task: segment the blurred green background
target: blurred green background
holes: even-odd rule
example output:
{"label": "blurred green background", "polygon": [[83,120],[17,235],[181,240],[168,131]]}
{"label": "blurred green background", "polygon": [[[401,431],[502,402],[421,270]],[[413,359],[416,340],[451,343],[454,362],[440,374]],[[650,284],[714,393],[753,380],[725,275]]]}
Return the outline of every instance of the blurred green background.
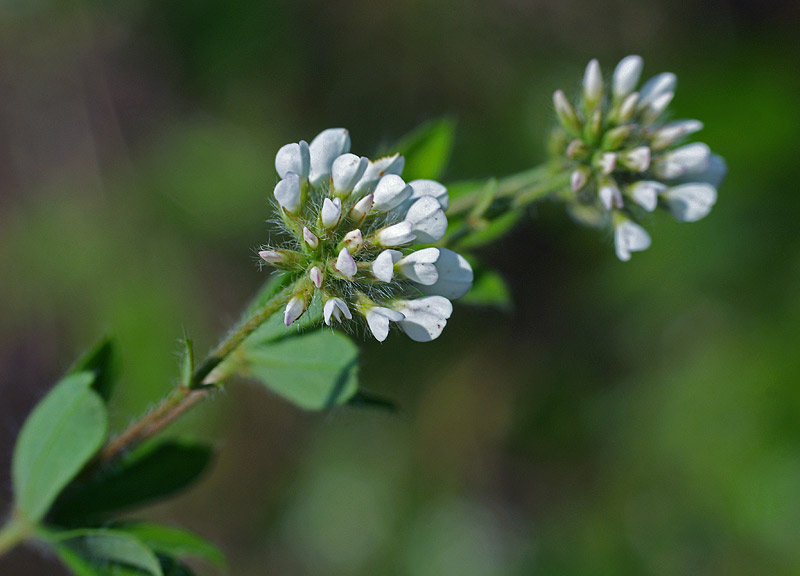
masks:
{"label": "blurred green background", "polygon": [[[643,55],[646,76],[668,69],[679,75],[673,114],[705,121],[701,138],[727,159],[731,171],[709,218],[688,226],[657,214],[648,225],[654,246],[625,265],[615,259],[611,238],[573,225],[558,206],[544,206],[510,236],[480,254],[508,279],[516,305],[511,313],[459,306],[441,339],[418,345],[396,332],[383,344],[363,344],[362,386],[399,401],[397,415],[347,407],[325,414],[303,413],[254,384],[238,383],[172,431],[210,439],[221,450],[213,469],[188,493],[141,515],[193,528],[228,552],[233,575],[689,575],[800,574],[800,197],[795,169],[800,148],[800,8],[796,2],[627,0],[547,0],[351,2],[238,0],[94,1],[0,0],[0,512],[8,508],[10,449],[24,417],[77,355],[104,333],[114,333],[121,348],[122,381],[111,410],[118,429],[167,391],[177,374],[179,338],[186,330],[200,351],[210,347],[268,275],[257,270],[253,249],[270,237],[268,196],[276,179],[272,160],[278,147],[336,125],[350,129],[355,153],[369,155],[426,120],[447,115],[459,121],[455,150],[446,180],[502,175],[542,162],[555,88],[575,94],[586,62],[596,56],[608,73],[626,53]],[[2,576],[62,575],[58,562],[22,549],[0,561]]]}

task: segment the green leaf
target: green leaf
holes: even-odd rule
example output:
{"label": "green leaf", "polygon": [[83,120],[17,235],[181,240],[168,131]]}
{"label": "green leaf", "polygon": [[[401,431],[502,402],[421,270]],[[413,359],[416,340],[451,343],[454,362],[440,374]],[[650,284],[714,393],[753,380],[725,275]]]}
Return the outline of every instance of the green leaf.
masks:
{"label": "green leaf", "polygon": [[[269,342],[275,342],[289,338],[297,337],[310,328],[319,325],[322,320],[323,313],[321,299],[318,291],[315,291],[314,297],[303,315],[289,327],[285,326],[282,310],[272,316],[252,334],[245,340],[245,345],[262,346]],[[220,371],[225,374],[229,372],[223,367]]]}
{"label": "green leaf", "polygon": [[153,551],[137,538],[124,532],[106,529],[81,529],[67,532],[55,532],[50,534],[49,539],[67,565],[80,576],[109,573],[104,570],[113,565],[112,573],[117,574],[117,568],[133,568],[154,576],[164,576],[159,560]]}
{"label": "green leaf", "polygon": [[395,413],[399,411],[398,405],[392,400],[379,395],[374,394],[360,388],[348,401],[348,405],[356,407],[360,407],[377,409]]}
{"label": "green leaf", "polygon": [[488,222],[484,228],[470,231],[465,235],[456,243],[456,247],[461,249],[481,247],[487,244],[492,243],[509,232],[517,223],[523,214],[523,210],[518,209],[511,210]]}
{"label": "green leaf", "polygon": [[96,377],[90,372],[80,372],[64,377],[35,408],[24,424],[15,447],[12,466],[12,476],[16,506],[24,515],[27,522],[36,523],[43,518],[58,495],[77,474],[102,445],[107,434],[107,416],[104,404],[100,396],[90,388]]}
{"label": "green leaf", "polygon": [[198,535],[183,529],[150,523],[135,523],[119,525],[116,528],[134,536],[158,554],[170,557],[183,558],[188,556],[201,558],[221,567],[226,563],[223,553],[215,546]]}
{"label": "green leaf", "polygon": [[399,152],[405,157],[405,166],[403,172],[403,178],[407,181],[424,178],[437,180],[441,178],[449,160],[453,147],[455,132],[455,121],[449,118],[445,118],[425,123],[414,130],[399,141],[390,153]]}
{"label": "green leaf", "polygon": [[110,337],[106,336],[79,358],[67,374],[75,374],[81,372],[90,372],[94,374],[94,380],[92,387],[106,403],[109,400],[117,373],[115,363],[114,340]]}
{"label": "green leaf", "polygon": [[170,440],[155,444],[145,445],[127,455],[112,466],[98,471],[92,476],[66,490],[53,507],[50,519],[58,523],[69,525],[82,522],[97,521],[122,510],[134,508],[168,496],[185,488],[195,481],[207,467],[213,455],[212,449],[208,445]]}
{"label": "green leaf", "polygon": [[512,308],[512,302],[510,292],[504,280],[496,271],[479,266],[473,266],[475,276],[473,285],[469,292],[459,300],[460,303],[483,306],[492,306],[507,311]]}
{"label": "green leaf", "polygon": [[357,387],[357,371],[358,349],[348,337],[336,332],[321,330],[279,341],[248,341],[234,354],[232,370],[260,381],[271,390],[299,407],[310,410],[319,410],[344,403],[355,394]]}

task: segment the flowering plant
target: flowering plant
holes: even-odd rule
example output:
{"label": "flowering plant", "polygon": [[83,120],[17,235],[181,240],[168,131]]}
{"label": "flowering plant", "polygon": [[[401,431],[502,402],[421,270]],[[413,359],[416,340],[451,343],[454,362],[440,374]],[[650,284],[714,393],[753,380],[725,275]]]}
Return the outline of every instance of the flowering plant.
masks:
{"label": "flowering plant", "polygon": [[[415,342],[427,342],[440,337],[453,311],[452,301],[464,297],[489,274],[470,251],[504,236],[519,220],[528,205],[547,199],[563,203],[579,222],[613,229],[617,256],[624,261],[650,245],[650,236],[639,223],[660,206],[682,221],[693,222],[709,214],[725,172],[725,163],[704,144],[684,142],[703,125],[697,120],[668,121],[667,108],[674,95],[675,75],[661,73],[636,90],[643,60],[631,55],[619,63],[607,88],[596,60],[587,67],[579,100],[572,105],[561,90],[553,97],[558,124],[550,136],[550,158],[542,165],[503,178],[442,185],[435,174],[403,180],[404,156],[396,153],[373,160],[350,153],[350,134],[342,128],[326,129],[310,141],[287,144],[278,150],[275,160],[278,181],[271,193],[278,239],[258,249],[259,260],[275,272],[238,323],[202,362],[195,363],[193,341],[184,337],[182,367],[176,388],[156,406],[109,440],[106,403],[113,392],[112,342],[106,339],[80,359],[33,411],[19,434],[11,470],[16,505],[0,535],[0,555],[24,541],[37,541],[52,550],[75,575],[142,572],[156,576],[191,573],[183,557],[195,555],[221,565],[222,554],[203,539],[182,529],[126,520],[123,514],[186,488],[208,464],[211,450],[206,446],[161,439],[161,431],[201,401],[213,397],[231,377],[253,378],[303,409],[320,410],[367,397],[358,390],[358,347],[335,327],[354,332],[360,321],[377,341],[386,341],[394,324]],[[411,139],[416,147],[450,129],[446,122],[420,129]],[[496,295],[483,295],[482,303],[498,303]]]}

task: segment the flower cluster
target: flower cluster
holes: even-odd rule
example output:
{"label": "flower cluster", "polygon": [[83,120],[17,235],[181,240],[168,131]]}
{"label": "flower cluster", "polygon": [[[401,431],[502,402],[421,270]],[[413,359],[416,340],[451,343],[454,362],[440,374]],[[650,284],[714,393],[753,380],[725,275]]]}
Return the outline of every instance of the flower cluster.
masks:
{"label": "flower cluster", "polygon": [[667,121],[665,112],[675,93],[676,77],[673,73],[662,73],[652,78],[636,91],[644,61],[638,56],[627,56],[616,66],[610,86],[605,87],[598,61],[592,60],[586,68],[580,99],[574,107],[560,89],[554,93],[554,104],[560,126],[553,133],[551,148],[561,164],[560,169],[569,171],[568,205],[574,217],[590,225],[613,225],[616,253],[622,261],[630,260],[631,252],[647,249],[650,244],[649,234],[635,221],[660,206],[666,208],[680,221],[693,222],[706,216],[716,201],[718,187],[725,176],[726,168],[722,158],[712,153],[705,143],[684,143],[687,137],[703,128],[703,124],[696,120]]}
{"label": "flower cluster", "polygon": [[319,134],[309,144],[304,141],[284,145],[276,155],[275,164],[280,180],[273,190],[283,227],[292,239],[289,246],[281,248],[264,247],[258,254],[263,260],[293,276],[295,288],[285,307],[284,320],[288,327],[304,313],[316,292],[321,296],[324,320],[327,325],[353,319],[354,314],[362,315],[375,339],[382,341],[388,336],[390,322],[395,322],[414,341],[431,341],[439,336],[452,312],[451,300],[463,296],[472,286],[473,274],[470,264],[460,255],[445,248],[416,246],[435,243],[445,234],[448,222],[445,213],[449,201],[446,187],[433,180],[404,181],[401,177],[405,159],[398,154],[373,161],[350,153],[350,137],[345,129],[328,129]]}

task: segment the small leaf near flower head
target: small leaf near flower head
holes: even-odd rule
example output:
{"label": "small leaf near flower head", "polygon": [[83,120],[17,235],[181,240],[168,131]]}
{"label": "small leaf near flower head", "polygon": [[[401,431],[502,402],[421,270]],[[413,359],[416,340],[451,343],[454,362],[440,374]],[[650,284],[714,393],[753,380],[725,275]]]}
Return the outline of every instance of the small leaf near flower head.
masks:
{"label": "small leaf near flower head", "polygon": [[667,72],[656,75],[645,83],[640,91],[640,96],[638,104],[638,109],[642,110],[648,107],[657,98],[668,92],[674,92],[676,87],[677,77],[672,73]]}
{"label": "small leaf near flower head", "polygon": [[274,197],[282,208],[291,214],[295,214],[299,210],[301,197],[301,188],[300,177],[295,172],[287,172],[282,180],[277,183],[274,190]]}
{"label": "small leaf near flower head", "polygon": [[413,224],[412,232],[416,237],[417,241],[424,244],[438,241],[445,234],[447,227],[447,219],[438,201],[432,197],[422,197],[413,204],[406,215],[406,220]]}
{"label": "small leaf near flower head", "polygon": [[438,272],[435,264],[438,259],[440,254],[438,248],[431,247],[413,252],[400,260],[397,264],[398,271],[409,280],[424,285],[433,285],[438,279]]}
{"label": "small leaf near flower head", "polygon": [[394,266],[396,262],[402,258],[402,252],[395,250],[388,249],[381,252],[372,264],[371,269],[374,277],[379,280],[386,283],[391,282],[394,274]]}
{"label": "small leaf near flower head", "polygon": [[627,190],[633,200],[646,210],[651,212],[655,210],[657,206],[659,194],[666,190],[666,185],[657,181],[648,181],[644,180],[633,183]]}
{"label": "small leaf near flower head", "polygon": [[673,179],[678,178],[687,174],[698,174],[703,172],[708,168],[711,154],[709,147],[703,143],[692,143],[670,151],[665,154],[661,159],[660,163],[656,167],[656,173],[660,178],[667,179]]}
{"label": "small leaf near flower head", "polygon": [[447,298],[440,296],[427,296],[413,300],[405,300],[395,303],[395,309],[403,315],[404,319],[399,321],[400,328],[413,340],[419,342],[427,342],[436,339],[442,332],[453,310],[452,304]]}
{"label": "small leaf near flower head", "polygon": [[297,143],[291,143],[284,146],[280,149],[276,155],[275,162],[275,168],[280,178],[285,178],[289,171],[297,174],[302,181],[308,180],[310,166],[310,154],[308,145],[304,140]]}
{"label": "small leaf near flower head", "polygon": [[677,220],[685,222],[695,222],[705,217],[710,211],[717,199],[717,190],[712,185],[704,183],[690,183],[671,188],[663,194],[673,215]]}
{"label": "small leaf near flower head", "polygon": [[285,309],[284,318],[284,323],[287,327],[289,326],[302,315],[305,310],[305,300],[302,296],[296,295],[290,299]]}
{"label": "small leaf near flower head", "polygon": [[341,298],[333,297],[325,302],[323,310],[324,320],[326,325],[330,326],[332,317],[336,322],[340,322],[343,315],[347,320],[352,320],[352,315],[346,303]]}
{"label": "small leaf near flower head", "polygon": [[620,99],[625,97],[634,90],[639,80],[643,66],[643,61],[641,57],[636,55],[631,55],[622,59],[618,64],[613,74],[612,89],[614,97]]}
{"label": "small leaf near flower head", "polygon": [[323,227],[327,229],[335,227],[339,220],[341,215],[341,199],[337,197],[332,200],[326,197],[323,201],[323,205],[320,214]]}
{"label": "small leaf near flower head", "polygon": [[639,225],[629,220],[625,219],[616,225],[614,235],[616,254],[621,261],[629,261],[631,257],[631,252],[647,250],[651,243],[651,239],[647,232]]}
{"label": "small leaf near flower head", "polygon": [[439,295],[451,300],[461,298],[470,290],[474,278],[473,271],[468,261],[458,253],[445,248],[438,248],[439,256],[435,263],[438,277],[433,284],[419,286],[420,290],[429,295]]}
{"label": "small leaf near flower head", "polygon": [[397,322],[402,321],[405,317],[402,313],[392,309],[378,306],[373,306],[365,314],[368,325],[373,335],[379,342],[383,342],[388,335],[389,329],[389,321]]}
{"label": "small leaf near flower head", "polygon": [[337,157],[332,166],[332,177],[333,189],[337,195],[346,196],[350,193],[366,171],[369,161],[366,157],[359,157],[353,154],[348,153]]}
{"label": "small leaf near flower head", "polygon": [[414,224],[409,221],[405,220],[395,224],[384,228],[378,231],[374,237],[374,243],[379,246],[388,247],[400,246],[411,242],[415,240],[416,236],[413,232]]}
{"label": "small leaf near flower head", "polygon": [[331,175],[332,166],[336,158],[348,152],[350,148],[350,139],[348,131],[342,128],[331,128],[323,131],[314,138],[309,146],[310,154],[310,169],[309,178],[312,184],[315,186]]}

